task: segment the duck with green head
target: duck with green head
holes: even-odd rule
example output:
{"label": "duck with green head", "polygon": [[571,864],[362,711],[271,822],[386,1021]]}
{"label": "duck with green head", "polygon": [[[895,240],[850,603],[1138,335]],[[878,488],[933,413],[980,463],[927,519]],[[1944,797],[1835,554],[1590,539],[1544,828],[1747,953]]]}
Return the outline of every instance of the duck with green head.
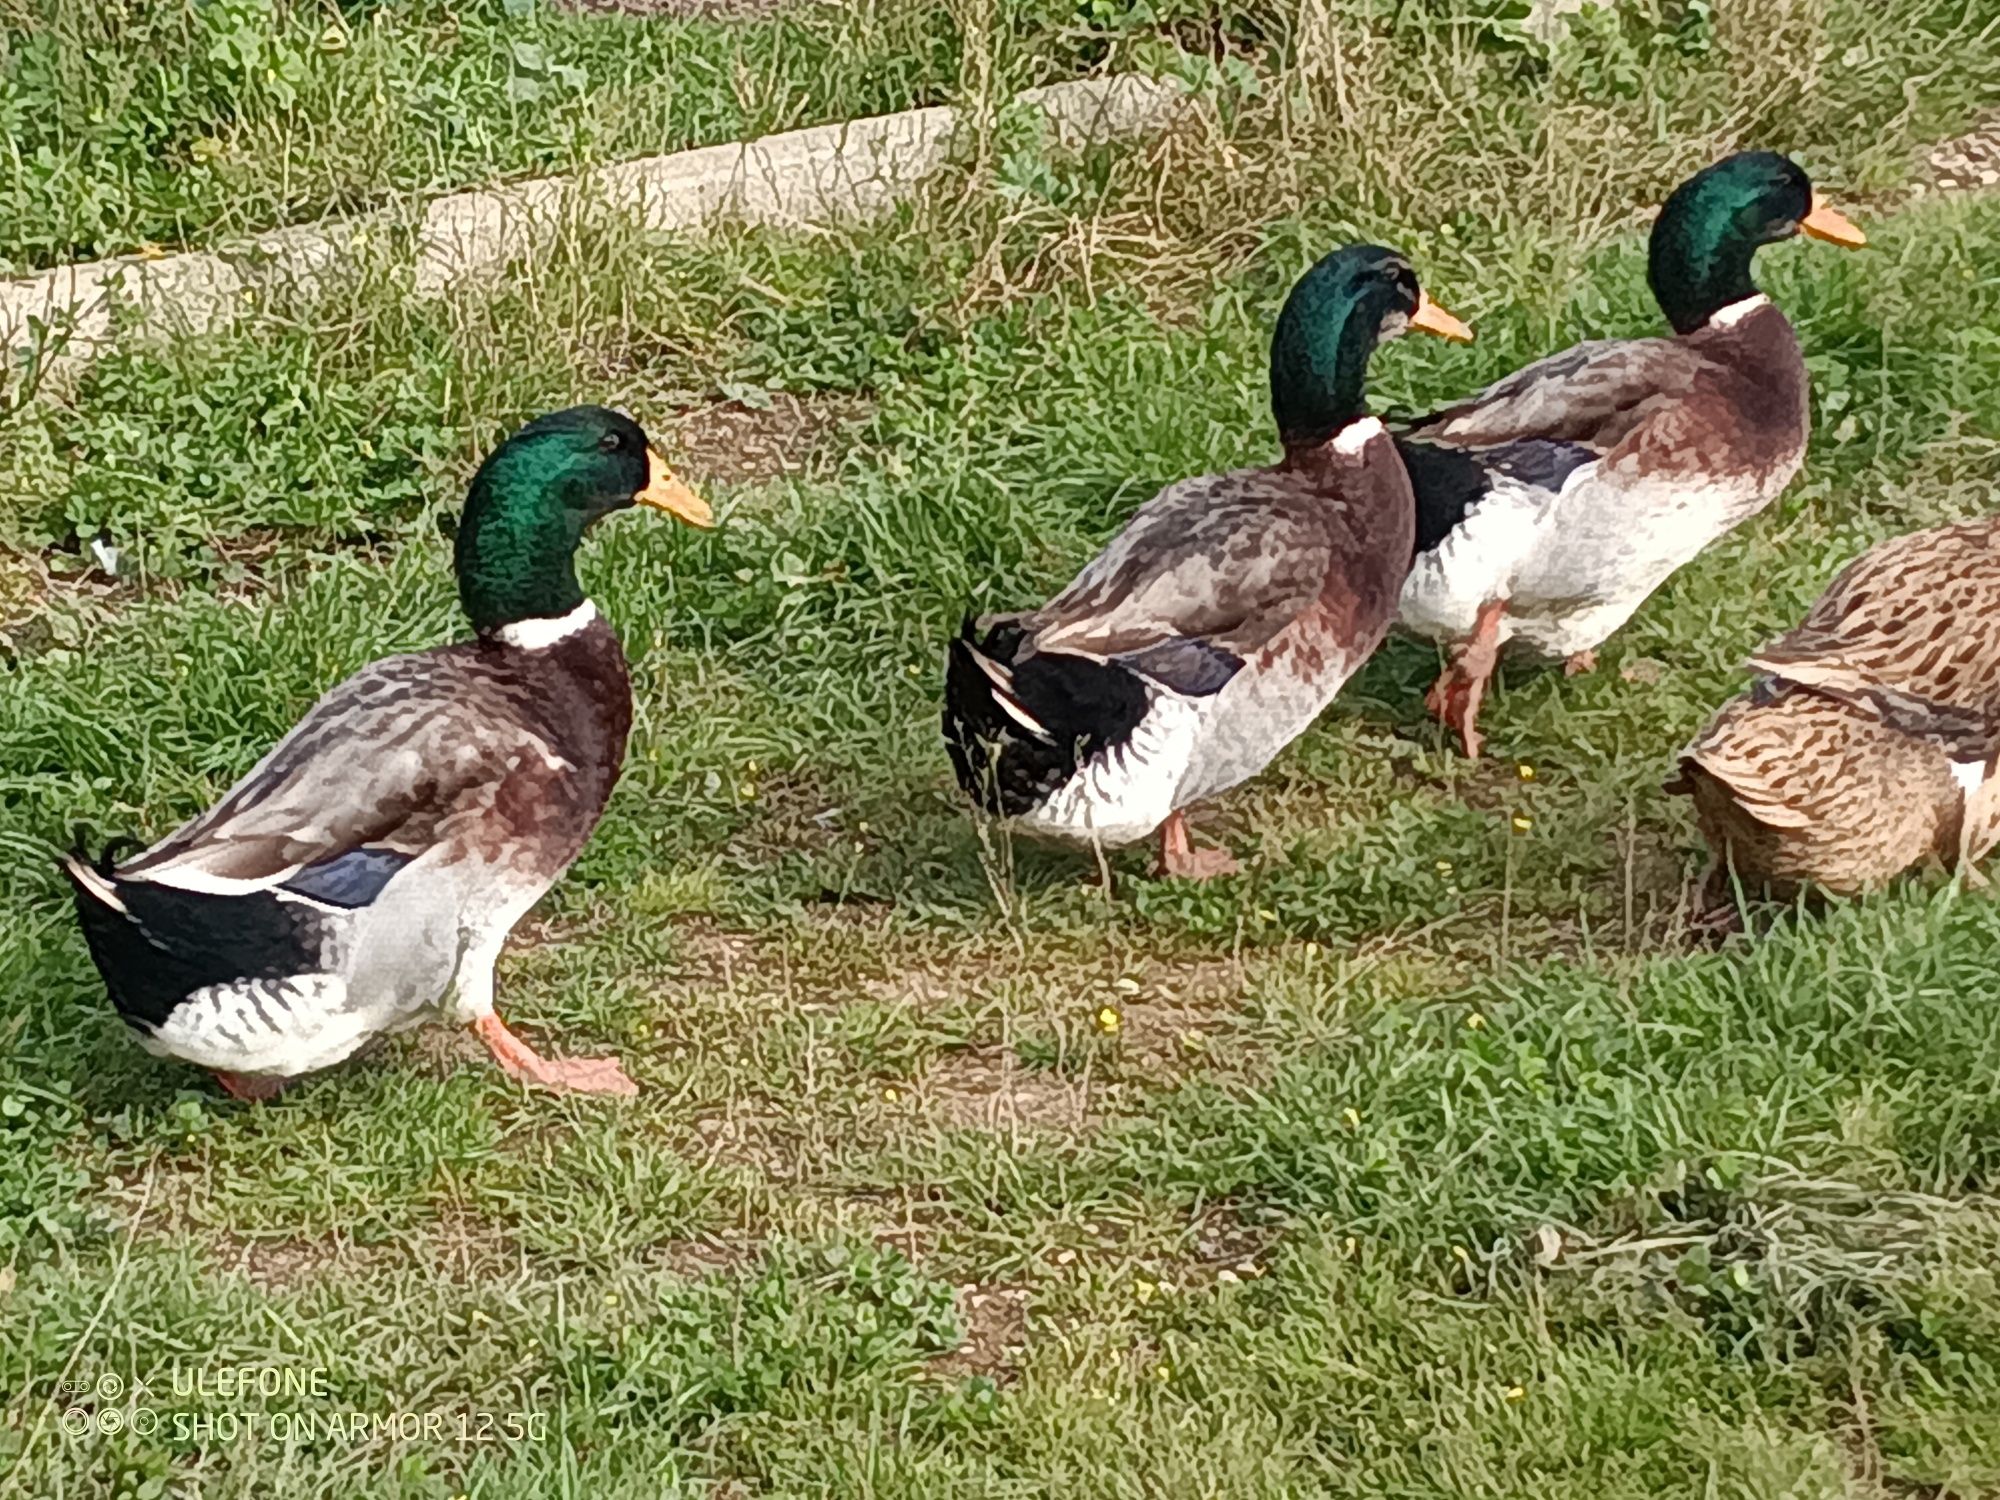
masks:
{"label": "duck with green head", "polygon": [[1406,427],[1397,436],[1418,499],[1417,555],[1400,603],[1401,624],[1452,649],[1452,661],[1430,695],[1430,709],[1457,732],[1467,755],[1479,754],[1479,707],[1503,646],[1566,662],[1572,672],[1590,669],[1597,649],[1677,568],[1779,496],[1803,461],[1809,431],[1807,371],[1790,322],[1753,284],[1750,266],[1759,247],[1802,233],[1851,248],[1866,243],[1862,233],[1822,201],[1796,163],[1772,152],[1746,152],[1726,158],[1684,182],[1665,203],[1650,237],[1649,280],[1673,337],[1588,342],[1531,365],[1473,398]]}
{"label": "duck with green head", "polygon": [[579,407],[536,419],[488,457],[472,484],[456,542],[455,573],[474,639],[375,662],[324,695],[302,721],[214,806],[123,864],[77,850],[64,860],[87,943],[115,1006],[149,1050],[214,1070],[233,1094],[265,1098],[288,1079],[338,1063],[377,1035],[409,1026],[441,1011],[470,1024],[509,1074],[550,1088],[628,1094],[635,1088],[614,1059],[543,1059],[494,1014],[494,964],[511,929],[579,854],[601,815],[622,766],[632,707],[620,641],[578,586],[573,557],[584,531],[599,517],[638,503],[706,527],[709,509],[670,472],[631,419],[600,407]]}
{"label": "duck with green head", "polygon": [[1293,288],[1277,323],[1270,356],[1272,406],[1285,456],[1275,465],[1179,481],[1152,498],[1058,596],[1037,610],[966,622],[949,649],[943,730],[959,783],[978,806],[1035,834],[1108,847],[1159,834],[1162,873],[1202,878],[1235,868],[1227,853],[1191,846],[1182,810],[1255,776],[1316,717],[1386,634],[1411,557],[1415,503],[1395,446],[1365,405],[1365,373],[1374,348],[1410,328],[1466,339],[1470,331],[1425,298],[1407,260],[1379,246],[1351,246],[1326,256]]}

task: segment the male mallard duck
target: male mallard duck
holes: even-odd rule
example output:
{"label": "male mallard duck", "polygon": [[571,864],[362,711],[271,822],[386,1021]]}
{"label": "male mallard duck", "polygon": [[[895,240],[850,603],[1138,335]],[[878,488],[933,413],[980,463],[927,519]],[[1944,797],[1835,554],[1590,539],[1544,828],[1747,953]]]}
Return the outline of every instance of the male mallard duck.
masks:
{"label": "male mallard duck", "polygon": [[1372,350],[1411,327],[1462,340],[1470,330],[1427,300],[1403,257],[1378,246],[1352,246],[1323,257],[1295,287],[1280,314],[1271,349],[1271,401],[1285,455],[1277,465],[1179,481],[1150,500],[1064,591],[1038,610],[966,623],[949,650],[944,737],[960,784],[979,806],[1041,834],[1106,845],[1125,844],[1161,830],[1161,872],[1200,878],[1236,868],[1225,852],[1192,848],[1181,810],[1253,777],[1315,718],[1386,634],[1413,547],[1414,504],[1403,466],[1380,421],[1366,414],[1363,383]]}
{"label": "male mallard duck", "polygon": [[1667,199],[1650,236],[1649,280],[1674,337],[1588,342],[1524,368],[1471,400],[1416,422],[1398,436],[1418,502],[1418,553],[1400,602],[1402,624],[1455,650],[1427,702],[1456,731],[1468,757],[1479,754],[1478,712],[1501,646],[1513,643],[1587,671],[1599,646],[1682,564],[1777,497],[1801,465],[1809,433],[1807,373],[1792,327],[1750,280],[1757,248],[1799,232],[1850,247],[1865,243],[1862,233],[1818,199],[1804,171],[1784,156],[1757,151],[1731,156],[1690,178]]}
{"label": "male mallard duck", "polygon": [[1927,858],[1968,871],[2000,838],[2000,635],[1988,623],[2000,617],[2000,518],[1923,531],[1884,542],[1846,566],[1798,626],[1750,659],[1763,676],[1752,690],[1726,706],[1684,752],[1681,778],[1669,789],[1689,794],[1720,871],[1731,866],[1744,882],[1788,897],[1804,884],[1844,894],[1876,886]]}
{"label": "male mallard duck", "polygon": [[216,805],[123,865],[77,852],[64,861],[87,942],[114,1004],[150,1051],[208,1067],[239,1097],[268,1097],[287,1079],[337,1063],[377,1034],[413,1025],[435,1010],[455,980],[454,1017],[470,1024],[508,1073],[553,1088],[630,1094],[635,1088],[614,1059],[543,1059],[509,1031],[493,1010],[494,963],[510,931],[578,855],[599,819],[622,765],[632,709],[621,644],[576,582],[573,552],[596,518],[638,502],[706,527],[709,509],[670,473],[634,421],[604,408],[579,407],[534,420],[489,456],[473,481],[454,549],[459,593],[476,639],[377,661],[335,688]]}

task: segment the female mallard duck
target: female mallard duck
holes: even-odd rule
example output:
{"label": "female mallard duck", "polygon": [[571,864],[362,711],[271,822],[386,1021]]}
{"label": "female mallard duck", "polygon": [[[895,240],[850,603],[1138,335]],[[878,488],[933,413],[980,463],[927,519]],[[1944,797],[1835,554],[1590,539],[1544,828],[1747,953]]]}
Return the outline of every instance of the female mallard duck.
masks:
{"label": "female mallard duck", "polygon": [[1415,514],[1409,483],[1392,441],[1364,406],[1364,374],[1375,346],[1413,327],[1459,340],[1471,337],[1465,326],[1428,301],[1404,258],[1378,246],[1351,246],[1322,258],[1293,289],[1277,322],[1271,353],[1272,405],[1285,455],[1278,465],[1180,481],[1153,498],[1061,594],[1038,610],[967,623],[948,654],[944,737],[960,784],[979,806],[1041,834],[1104,845],[1126,844],[1160,829],[1162,873],[1200,878],[1236,868],[1225,852],[1192,848],[1181,810],[1254,776],[1314,719],[1385,636],[1411,555]]}
{"label": "female mallard duck", "polygon": [[1786,898],[1805,885],[1842,893],[1871,889],[1927,858],[1967,871],[2000,840],[2000,635],[1982,624],[2000,616],[2000,518],[1923,531],[1881,543],[1845,568],[1799,625],[1750,659],[1763,676],[1752,690],[1726,706],[1683,754],[1682,776],[1670,789],[1691,795],[1702,832],[1716,854],[1718,875],[1731,867],[1746,884]]}
{"label": "female mallard duck", "polygon": [[470,1024],[509,1074],[552,1088],[630,1094],[635,1088],[614,1059],[542,1059],[493,1013],[494,964],[511,929],[581,852],[621,769],[632,710],[620,641],[579,589],[572,560],[584,530],[601,515],[640,503],[706,527],[709,509],[669,472],[633,421],[603,408],[579,407],[534,420],[490,455],[473,480],[456,543],[454,571],[476,639],[377,661],[334,689],[216,805],[123,865],[74,853],[65,861],[86,940],[114,1004],[150,1051],[208,1067],[239,1097],[269,1097],[286,1079],[338,1063],[375,1035],[421,1021],[455,984],[454,1017]]}
{"label": "female mallard duck", "polygon": [[1467,756],[1479,754],[1478,712],[1501,648],[1511,643],[1587,671],[1599,646],[1681,565],[1777,497],[1800,467],[1809,434],[1807,373],[1792,327],[1750,280],[1756,249],[1800,232],[1849,247],[1864,244],[1862,233],[1818,199],[1804,171],[1784,156],[1756,151],[1728,157],[1684,182],[1665,203],[1650,238],[1649,280],[1674,337],[1589,342],[1529,366],[1476,397],[1415,423],[1398,437],[1418,501],[1418,555],[1401,595],[1400,622],[1420,635],[1454,646],[1454,658],[1429,695],[1429,708],[1457,732]]}

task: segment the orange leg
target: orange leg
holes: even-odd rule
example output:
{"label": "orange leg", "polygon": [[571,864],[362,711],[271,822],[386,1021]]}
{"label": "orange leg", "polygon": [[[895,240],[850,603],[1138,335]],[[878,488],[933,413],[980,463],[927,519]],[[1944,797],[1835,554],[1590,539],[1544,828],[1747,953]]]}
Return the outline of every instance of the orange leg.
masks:
{"label": "orange leg", "polygon": [[1466,757],[1477,760],[1483,742],[1476,726],[1480,708],[1498,659],[1499,627],[1506,610],[1506,600],[1492,600],[1479,607],[1472,636],[1456,649],[1449,665],[1426,697],[1426,705],[1430,713],[1458,733]]}
{"label": "orange leg", "polygon": [[475,1032],[501,1066],[510,1076],[558,1092],[585,1092],[630,1097],[639,1090],[615,1058],[545,1059],[509,1030],[496,1014],[489,1012],[473,1023]]}
{"label": "orange leg", "polygon": [[1183,813],[1176,811],[1161,825],[1159,859],[1156,873],[1161,876],[1202,880],[1235,873],[1240,869],[1238,862],[1224,849],[1197,849],[1193,846]]}
{"label": "orange leg", "polygon": [[238,1100],[251,1101],[265,1101],[275,1098],[287,1084],[288,1080],[266,1075],[245,1074],[216,1070],[214,1075],[226,1092]]}

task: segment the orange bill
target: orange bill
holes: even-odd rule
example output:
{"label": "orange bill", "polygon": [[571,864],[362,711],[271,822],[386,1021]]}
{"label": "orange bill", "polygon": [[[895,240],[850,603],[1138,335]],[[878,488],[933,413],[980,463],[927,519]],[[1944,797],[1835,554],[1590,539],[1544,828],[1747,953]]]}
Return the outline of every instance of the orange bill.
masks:
{"label": "orange bill", "polygon": [[1861,230],[1831,206],[1819,192],[1815,191],[1812,196],[1811,211],[1801,223],[1802,232],[1811,237],[1849,248],[1858,248],[1866,245],[1867,239]]}
{"label": "orange bill", "polygon": [[1456,342],[1473,342],[1474,331],[1465,323],[1432,301],[1427,293],[1420,292],[1418,308],[1410,320],[1411,327]]}
{"label": "orange bill", "polygon": [[663,511],[692,526],[706,528],[714,526],[713,514],[709,505],[682,481],[673,475],[666,462],[656,450],[648,449],[648,482],[633,498],[637,504]]}

